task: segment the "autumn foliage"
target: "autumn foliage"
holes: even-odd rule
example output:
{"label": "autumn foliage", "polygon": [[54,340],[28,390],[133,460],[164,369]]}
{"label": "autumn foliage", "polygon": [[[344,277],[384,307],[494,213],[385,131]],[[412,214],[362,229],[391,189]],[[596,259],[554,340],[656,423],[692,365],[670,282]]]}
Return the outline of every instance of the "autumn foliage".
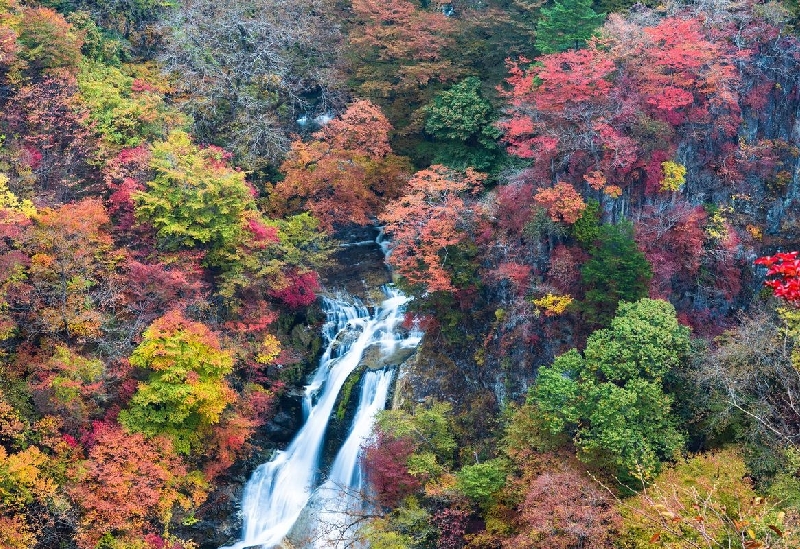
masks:
{"label": "autumn foliage", "polygon": [[555,221],[562,221],[569,224],[575,223],[585,208],[585,204],[580,194],[575,190],[573,186],[566,183],[559,182],[552,188],[539,190],[534,197],[535,202],[543,207],[547,210],[549,216]]}
{"label": "autumn foliage", "polygon": [[452,42],[451,34],[455,25],[440,13],[426,11],[415,6],[411,1],[403,0],[386,3],[379,0],[355,0],[353,4],[353,11],[364,24],[350,35],[350,42],[355,48],[374,49],[377,60],[398,64],[393,81],[388,84],[367,79],[360,87],[368,95],[386,95],[395,91],[411,91],[436,79],[446,79],[453,72],[452,63],[442,57],[442,49]]}
{"label": "autumn foliage", "polygon": [[570,468],[560,471],[547,471],[537,476],[531,481],[520,509],[520,534],[502,543],[504,549],[570,549],[583,546],[601,549],[614,547],[615,531],[621,527],[621,518],[614,506],[614,500],[591,479]]}
{"label": "autumn foliage", "polygon": [[414,174],[408,185],[408,193],[387,206],[386,211],[380,218],[386,225],[386,232],[392,236],[392,246],[389,261],[411,284],[422,284],[430,291],[453,291],[451,275],[447,270],[447,252],[449,247],[457,245],[469,237],[469,230],[480,214],[480,206],[470,203],[462,197],[468,191],[474,191],[482,183],[482,177],[470,169],[463,174],[439,165]]}
{"label": "autumn foliage", "polygon": [[405,160],[392,154],[388,139],[391,126],[386,118],[377,107],[368,101],[360,100],[351,104],[345,112],[313,135],[311,142],[295,141],[281,169],[287,177],[276,185],[274,198],[278,203],[278,211],[292,211],[302,207],[315,215],[326,230],[331,231],[335,225],[347,223],[368,224],[380,213],[386,201],[395,198],[402,192],[408,168]]}
{"label": "autumn foliage", "polygon": [[610,185],[622,188],[643,182],[649,192],[659,192],[664,186],[660,165],[671,157],[675,146],[670,140],[673,130],[689,122],[706,125],[713,136],[727,139],[733,135],[741,114],[737,99],[739,79],[734,63],[748,52],[735,52],[706,34],[693,18],[668,17],[648,27],[627,21],[618,15],[611,15],[600,38],[583,49],[543,56],[528,69],[515,62],[510,63],[509,89],[505,93],[510,105],[509,118],[502,123],[510,153],[533,160],[537,173],[557,176],[569,182],[577,183],[588,174],[594,181],[600,176]]}
{"label": "autumn foliage", "polygon": [[147,440],[140,434],[128,434],[117,427],[101,426],[94,445],[89,453],[87,462],[75,471],[81,481],[71,490],[71,495],[79,501],[83,514],[77,539],[80,548],[93,549],[105,533],[112,533],[118,536],[138,535],[149,530],[152,524],[167,524],[174,511],[181,507],[188,508],[200,502],[202,491],[196,493],[192,500],[192,482],[187,476],[187,468],[173,452],[169,441],[163,438]]}
{"label": "autumn foliage", "polygon": [[233,391],[223,378],[232,370],[231,354],[222,350],[216,336],[203,324],[189,321],[178,311],[171,311],[157,320],[144,332],[142,342],[131,355],[131,364],[149,372],[147,381],[140,382],[128,408],[120,414],[120,422],[129,432],[141,432],[150,437],[165,435],[172,439],[177,451],[188,454],[194,446],[200,443],[211,427],[219,422],[222,412],[234,399]]}
{"label": "autumn foliage", "polygon": [[[785,303],[800,304],[800,260],[794,246],[799,239],[797,106],[800,100],[796,1],[639,4],[624,0],[543,0],[294,2],[281,0],[0,1],[0,548],[191,549],[202,544],[230,545],[219,525],[255,455],[266,455],[291,434],[288,408],[316,363],[322,317],[315,303],[351,269],[340,258],[375,252],[365,284],[389,277],[371,240],[383,225],[391,275],[410,298],[404,328],[427,331],[414,359],[405,360],[395,408],[379,416],[377,433],[362,455],[378,520],[359,516],[373,549],[489,549],[688,546],[789,547],[794,541],[800,460],[789,442],[798,439],[795,387],[799,354],[796,309],[754,298],[760,278]],[[718,453],[681,460],[681,453],[695,448],[726,448]],[[765,309],[745,322],[738,317],[754,306]]]}
{"label": "autumn foliage", "polygon": [[769,256],[762,257],[755,260],[755,264],[767,267],[766,277],[776,277],[766,281],[764,284],[773,289],[774,295],[791,302],[795,302],[800,301],[800,261],[797,257],[799,252],[790,252],[786,253],[780,253]]}
{"label": "autumn foliage", "polygon": [[414,442],[410,439],[394,438],[380,432],[371,445],[367,447],[364,456],[365,466],[368,471],[370,484],[375,489],[378,501],[382,505],[389,507],[395,506],[406,496],[412,493],[421,486],[421,481],[408,472],[408,458],[415,450]]}

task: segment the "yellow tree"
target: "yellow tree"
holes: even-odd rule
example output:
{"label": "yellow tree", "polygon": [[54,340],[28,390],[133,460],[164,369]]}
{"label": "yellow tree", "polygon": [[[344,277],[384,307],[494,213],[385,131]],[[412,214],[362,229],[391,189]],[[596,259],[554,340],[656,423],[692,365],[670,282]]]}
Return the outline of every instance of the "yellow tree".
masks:
{"label": "yellow tree", "polygon": [[187,320],[179,311],[172,311],[155,321],[144,333],[142,342],[134,351],[130,359],[132,365],[150,371],[147,380],[140,383],[127,408],[119,414],[120,423],[130,432],[141,432],[148,436],[166,435],[172,440],[177,451],[186,454],[199,445],[219,421],[223,410],[235,400],[235,393],[223,378],[232,371],[233,361],[231,353],[221,349],[218,339],[205,325]]}

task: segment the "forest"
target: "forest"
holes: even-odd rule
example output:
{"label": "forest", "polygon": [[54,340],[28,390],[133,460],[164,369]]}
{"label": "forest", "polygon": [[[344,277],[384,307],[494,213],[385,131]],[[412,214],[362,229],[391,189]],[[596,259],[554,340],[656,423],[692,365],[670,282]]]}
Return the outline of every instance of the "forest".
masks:
{"label": "forest", "polygon": [[[367,479],[363,506],[332,546],[383,549],[800,549],[800,53],[800,4],[793,0],[0,0],[0,549],[215,549],[241,540],[243,486],[256,466],[287,445],[301,425],[299,397],[323,354],[324,298],[346,290],[374,309],[381,284],[391,281],[410,299],[400,328],[424,333],[416,351],[393,364],[401,372],[359,458]],[[340,430],[351,416],[362,369],[348,377],[330,422]],[[321,547],[296,541],[280,547]]]}

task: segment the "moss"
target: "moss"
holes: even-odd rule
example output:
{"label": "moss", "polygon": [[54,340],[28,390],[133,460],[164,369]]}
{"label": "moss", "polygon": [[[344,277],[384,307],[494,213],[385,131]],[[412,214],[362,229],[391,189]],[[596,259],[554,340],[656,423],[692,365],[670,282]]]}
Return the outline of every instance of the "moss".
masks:
{"label": "moss", "polygon": [[285,383],[298,383],[317,366],[323,347],[323,341],[318,325],[323,322],[325,317],[318,305],[313,305],[300,312],[293,312],[283,311],[276,322],[277,334],[282,341],[288,341],[288,345],[304,358],[301,362],[283,367],[279,374],[280,380]]}
{"label": "moss", "polygon": [[366,367],[364,366],[359,367],[350,374],[346,380],[340,392],[337,408],[335,413],[337,421],[344,421],[348,409],[353,389],[359,384],[366,369]]}

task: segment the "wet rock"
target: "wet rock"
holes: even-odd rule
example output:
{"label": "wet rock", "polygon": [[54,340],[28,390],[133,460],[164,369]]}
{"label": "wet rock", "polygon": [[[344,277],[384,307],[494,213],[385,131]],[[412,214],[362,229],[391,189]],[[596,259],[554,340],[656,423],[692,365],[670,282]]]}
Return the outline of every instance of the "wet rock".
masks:
{"label": "wet rock", "polygon": [[364,366],[358,366],[347,378],[337,398],[326,432],[326,439],[324,444],[321,465],[323,472],[327,473],[335,458],[337,452],[347,437],[356,412],[365,370]]}
{"label": "wet rock", "polygon": [[375,227],[352,227],[336,234],[336,238],[342,243],[333,255],[329,264],[320,272],[322,285],[328,292],[344,291],[360,299],[366,303],[378,302],[382,300],[379,288],[383,285],[391,282],[391,274],[384,262],[383,252],[376,242],[378,231]]}
{"label": "wet rock", "polygon": [[379,370],[388,367],[398,366],[407,360],[410,356],[416,352],[416,348],[399,348],[390,354],[385,356],[383,355],[383,351],[380,344],[375,344],[366,348],[362,356],[360,365],[369,370]]}
{"label": "wet rock", "polygon": [[391,409],[401,409],[407,401],[414,398],[414,391],[411,382],[412,376],[409,374],[416,369],[419,356],[416,352],[407,359],[407,360],[400,364],[393,388],[393,393],[391,396]]}

